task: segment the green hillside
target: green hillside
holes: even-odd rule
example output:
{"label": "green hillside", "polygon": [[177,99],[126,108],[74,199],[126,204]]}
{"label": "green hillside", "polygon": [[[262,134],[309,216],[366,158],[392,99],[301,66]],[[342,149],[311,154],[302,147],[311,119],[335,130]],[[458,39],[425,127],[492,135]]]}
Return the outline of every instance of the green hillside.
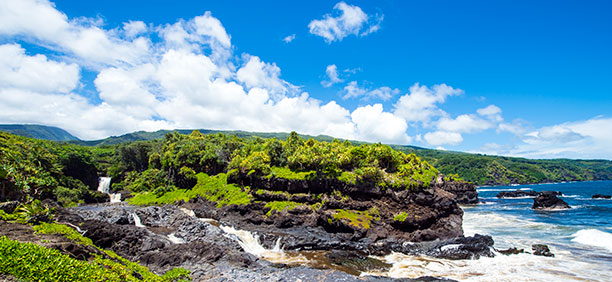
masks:
{"label": "green hillside", "polygon": [[48,126],[41,125],[27,124],[2,124],[0,127],[0,131],[4,131],[10,133],[21,136],[39,139],[55,141],[74,141],[79,139],[66,131],[60,128]]}
{"label": "green hillside", "polygon": [[[606,180],[612,179],[612,162],[608,160],[584,160],[562,159],[535,160],[530,159],[498,156],[494,156],[430,149],[413,146],[391,145],[395,149],[407,153],[412,153],[425,159],[442,173],[448,175],[457,175],[463,179],[479,185],[498,185],[573,181]],[[79,140],[58,128],[30,125],[16,125],[12,128],[21,130],[21,133],[13,133],[19,135],[51,140],[64,140],[49,134],[45,135],[41,134],[45,128],[49,128],[52,132],[63,132],[72,137],[69,142],[78,145],[105,147],[111,150],[117,145],[140,141],[163,139],[166,134],[175,131],[163,130],[152,132],[140,131],[119,136],[114,136],[99,140],[85,141]],[[234,135],[240,138],[246,138],[257,137],[266,139],[273,138],[285,141],[290,133],[266,133],[256,132],[212,130],[202,129],[198,131],[205,135],[221,133],[227,135]],[[299,135],[305,139],[314,139],[318,141],[334,141],[333,137],[321,135],[317,136]],[[181,134],[189,134],[194,130],[188,129],[175,130]],[[366,144],[365,142],[351,141],[352,144]]]}
{"label": "green hillside", "polygon": [[538,183],[572,181],[609,180],[612,179],[612,160],[584,160],[562,159],[531,159],[511,157],[494,156],[428,149],[411,146],[402,146],[394,145],[393,148],[407,153],[413,153],[425,159],[442,173],[447,175],[456,174],[465,180],[480,185],[497,185]]}

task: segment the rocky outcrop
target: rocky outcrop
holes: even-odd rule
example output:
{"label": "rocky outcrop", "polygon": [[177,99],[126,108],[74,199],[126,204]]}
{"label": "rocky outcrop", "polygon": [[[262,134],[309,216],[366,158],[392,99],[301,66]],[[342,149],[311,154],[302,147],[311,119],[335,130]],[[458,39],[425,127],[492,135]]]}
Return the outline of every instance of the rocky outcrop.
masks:
{"label": "rocky outcrop", "polygon": [[550,257],[554,257],[554,256],[553,252],[552,254],[548,246],[543,244],[533,244],[532,247],[533,253],[534,255]]}
{"label": "rocky outcrop", "polygon": [[532,208],[535,209],[569,209],[570,207],[566,202],[556,196],[556,192],[552,191],[545,191],[540,193],[535,199],[534,197],[534,202]]}
{"label": "rocky outcrop", "polygon": [[495,196],[498,198],[509,198],[528,197],[536,197],[538,194],[538,192],[531,190],[518,190],[514,191],[504,191],[500,192]]}
{"label": "rocky outcrop", "polygon": [[611,195],[593,194],[592,199],[611,199],[612,197]]}
{"label": "rocky outcrop", "polygon": [[498,198],[509,198],[530,197],[536,197],[541,194],[543,193],[550,194],[557,196],[562,196],[562,193],[559,191],[546,191],[538,192],[531,190],[518,190],[514,191],[504,191],[500,192],[495,196]]}
{"label": "rocky outcrop", "polygon": [[460,204],[478,204],[478,194],[475,185],[471,183],[454,181],[445,181],[443,177],[439,177],[437,182],[435,185],[436,187],[444,190],[451,193],[455,196],[455,200]]}
{"label": "rocky outcrop", "polygon": [[[343,266],[332,269],[321,270],[303,266],[291,267],[271,263],[244,252],[237,242],[213,224],[188,215],[173,205],[161,207],[147,207],[141,208],[124,205],[99,205],[80,207],[59,211],[59,218],[63,221],[79,222],[87,237],[91,238],[94,243],[102,247],[110,249],[131,260],[138,261],[155,272],[162,273],[174,267],[182,267],[190,270],[193,281],[335,281],[397,281],[393,278],[364,276],[353,276],[360,271],[390,267],[382,262],[371,258],[364,253],[347,250],[330,252],[324,255],[330,265]],[[416,279],[402,279],[399,281],[453,281],[445,279],[423,277]],[[137,215],[145,227],[134,226],[133,213]],[[180,239],[180,244],[168,239],[170,235]],[[220,210],[220,217],[223,213],[229,210]]]}
{"label": "rocky outcrop", "polygon": [[[320,178],[301,180],[292,180],[272,177],[268,178],[247,176],[231,180],[243,186],[249,186],[253,197],[260,202],[241,206],[229,206],[215,213],[213,206],[202,199],[193,201],[185,206],[195,212],[209,215],[214,218],[219,217],[238,226],[250,225],[281,229],[307,227],[311,229],[320,229],[331,234],[341,241],[366,241],[372,244],[379,240],[390,238],[400,241],[429,241],[439,239],[448,239],[463,235],[461,226],[463,212],[456,202],[456,195],[434,185],[428,188],[409,189],[405,188],[394,189],[366,183],[356,184],[349,184],[333,178]],[[290,201],[294,204],[290,207],[276,210],[273,205],[266,205],[274,201]],[[461,185],[456,185],[458,191]]]}

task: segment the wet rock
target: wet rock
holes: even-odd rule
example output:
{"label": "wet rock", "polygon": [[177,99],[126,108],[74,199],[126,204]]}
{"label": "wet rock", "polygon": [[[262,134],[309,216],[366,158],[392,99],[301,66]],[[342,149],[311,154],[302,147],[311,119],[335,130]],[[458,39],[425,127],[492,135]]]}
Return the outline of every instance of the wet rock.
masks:
{"label": "wet rock", "polygon": [[532,247],[533,252],[534,250],[534,255],[550,257],[554,257],[554,256],[553,252],[552,254],[548,246],[543,244],[533,244]]}
{"label": "wet rock", "polygon": [[556,196],[556,192],[552,191],[544,191],[539,194],[534,200],[533,204],[532,209],[569,209],[570,207],[566,202]]}
{"label": "wet rock", "polygon": [[84,194],[84,200],[86,204],[102,203],[109,202],[110,200],[109,195],[98,191],[92,191],[94,192],[89,192]]}
{"label": "wet rock", "polygon": [[611,195],[593,194],[592,199],[611,199],[612,197]]}
{"label": "wet rock", "polygon": [[504,191],[500,192],[495,196],[498,198],[509,198],[528,197],[534,197],[538,196],[539,193],[535,191],[531,190],[518,190],[518,189],[515,191]]}
{"label": "wet rock", "polygon": [[524,249],[518,249],[514,247],[503,250],[503,249],[497,250],[497,252],[498,252],[505,255],[512,255],[522,253],[524,253]]}

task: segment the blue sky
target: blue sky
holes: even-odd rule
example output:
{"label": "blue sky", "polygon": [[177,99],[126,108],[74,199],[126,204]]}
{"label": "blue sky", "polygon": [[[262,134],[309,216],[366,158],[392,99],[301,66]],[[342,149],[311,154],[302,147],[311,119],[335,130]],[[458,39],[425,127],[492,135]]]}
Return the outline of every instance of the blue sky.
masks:
{"label": "blue sky", "polygon": [[84,139],[102,138],[134,131],[181,128],[237,129],[253,131],[296,131],[308,134],[325,134],[341,138],[535,158],[612,158],[612,67],[612,4],[608,1],[345,1],[148,1],[1,1],[0,6],[0,81],[0,123],[35,123],[59,126]]}

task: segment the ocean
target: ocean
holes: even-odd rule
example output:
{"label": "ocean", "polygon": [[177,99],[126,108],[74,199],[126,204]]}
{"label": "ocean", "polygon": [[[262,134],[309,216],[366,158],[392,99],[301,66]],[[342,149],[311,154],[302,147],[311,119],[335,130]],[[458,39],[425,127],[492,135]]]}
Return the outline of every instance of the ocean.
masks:
{"label": "ocean", "polygon": [[[382,258],[393,265],[390,271],[383,273],[370,273],[394,277],[415,277],[426,275],[449,278],[464,281],[612,281],[612,199],[591,199],[594,194],[612,194],[612,181],[593,181],[530,185],[483,187],[478,187],[479,197],[484,203],[471,206],[464,206],[464,232],[467,237],[477,233],[491,235],[495,242],[495,248],[500,249],[514,247],[531,252],[531,244],[547,244],[556,257],[545,257],[528,254],[508,255],[497,254],[495,258],[481,258],[477,260],[456,261],[422,257],[411,257],[395,253]],[[559,191],[563,193],[562,199],[572,207],[568,210],[542,211],[532,210],[533,198],[503,199],[496,198],[497,193],[516,189],[542,191]]]}

